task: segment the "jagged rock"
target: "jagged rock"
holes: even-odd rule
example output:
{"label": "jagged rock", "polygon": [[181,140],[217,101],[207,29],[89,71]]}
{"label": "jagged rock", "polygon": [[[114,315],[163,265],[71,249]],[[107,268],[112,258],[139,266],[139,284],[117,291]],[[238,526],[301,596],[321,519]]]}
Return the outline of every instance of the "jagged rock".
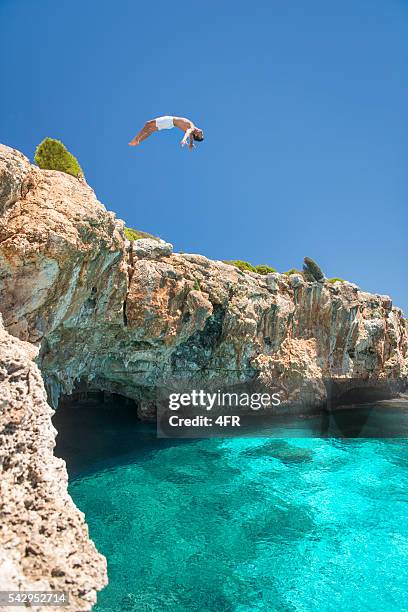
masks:
{"label": "jagged rock", "polygon": [[393,304],[392,299],[388,296],[384,295],[380,295],[378,296],[381,301],[382,305],[385,310],[390,311],[392,308]]}
{"label": "jagged rock", "polygon": [[302,286],[304,283],[304,279],[302,275],[300,274],[292,274],[288,277],[289,279],[289,283],[291,287],[296,288]]}
{"label": "jagged rock", "polygon": [[324,282],[325,276],[320,267],[309,257],[305,257],[304,260],[303,270],[306,280],[312,282],[316,281],[320,282]]}
{"label": "jagged rock", "polygon": [[67,475],[64,461],[53,456],[56,432],[51,423],[52,410],[46,400],[46,395],[40,372],[33,360],[38,351],[34,346],[9,335],[4,329],[0,318],[0,564],[0,588],[10,590],[50,590],[70,591],[70,604],[63,609],[77,612],[91,609],[96,600],[96,591],[102,588],[107,582],[105,559],[98,553],[89,537],[83,514],[76,508],[67,491]]}
{"label": "jagged rock", "polygon": [[277,273],[268,273],[265,278],[267,285],[270,290],[270,291],[274,292],[278,291],[279,287],[279,281],[280,275]]}
{"label": "jagged rock", "polygon": [[139,239],[132,242],[133,255],[139,258],[155,259],[157,258],[166,256],[171,254],[173,250],[173,245],[162,240],[158,241],[153,239]]}
{"label": "jagged rock", "polygon": [[0,144],[0,214],[4,214],[8,206],[13,204],[22,197],[24,190],[24,186],[28,175],[30,171],[30,166],[26,157],[18,151]]}
{"label": "jagged rock", "polygon": [[318,404],[325,405],[326,397],[326,390],[321,369],[318,364],[318,348],[315,338],[305,339],[286,338],[282,343],[277,352],[270,356],[263,354],[255,358],[259,373],[259,378],[266,386],[279,384],[281,401],[293,406],[300,403],[306,406],[310,404],[314,405]]}

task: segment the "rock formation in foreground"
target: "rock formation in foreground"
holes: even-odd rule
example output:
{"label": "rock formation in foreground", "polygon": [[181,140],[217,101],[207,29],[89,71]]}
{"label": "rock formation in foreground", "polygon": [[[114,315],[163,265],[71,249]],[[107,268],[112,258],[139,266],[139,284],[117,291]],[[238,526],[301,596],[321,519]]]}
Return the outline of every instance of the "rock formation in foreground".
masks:
{"label": "rock formation in foreground", "polygon": [[[96,592],[107,583],[105,558],[98,553],[89,537],[83,514],[76,507],[67,492],[67,474],[64,461],[53,456],[56,433],[51,422],[52,410],[48,404],[40,371],[34,361],[37,351],[35,347],[12,336],[4,330],[0,316],[0,590],[69,591],[70,610],[89,610],[96,600]],[[45,611],[51,608],[43,606],[35,609]]]}
{"label": "rock formation in foreground", "polygon": [[[173,254],[169,244],[144,239],[131,243],[124,238],[124,224],[99,203],[90,187],[72,176],[33,167],[21,153],[0,145],[0,296],[5,329],[13,336],[39,348],[38,362],[52,405],[57,406],[60,395],[72,393],[79,381],[95,388],[120,394],[138,401],[140,415],[150,415],[157,391],[171,381],[194,381],[202,386],[211,383],[233,384],[255,380],[278,382],[290,401],[291,395],[311,384],[322,403],[327,393],[327,379],[348,385],[388,385],[394,389],[407,378],[408,358],[407,324],[400,309],[393,306],[390,297],[363,292],[355,285],[299,274],[293,275],[244,273],[233,266],[198,255]],[[79,556],[85,561],[95,555],[95,577],[86,583],[90,593],[104,582],[104,569],[80,525],[78,513],[67,500],[62,509],[52,497],[63,521],[73,521],[72,528],[63,532],[68,547],[75,539]],[[59,461],[51,457],[52,431],[43,395],[40,403],[21,404],[21,414],[37,411],[50,447],[38,459],[53,481]],[[33,495],[34,482],[28,472],[22,472],[23,498],[41,504],[41,500]],[[30,580],[29,564],[20,557],[10,559],[22,576]],[[9,487],[5,499],[6,505],[18,503],[19,488]],[[68,574],[80,590],[84,574],[82,566]],[[45,580],[51,580],[52,558],[42,565]],[[12,446],[2,448],[3,471],[7,467]],[[58,485],[62,499],[68,500],[65,477]],[[26,434],[35,449],[36,433],[27,424]],[[29,518],[23,514],[20,519],[23,532]],[[27,356],[24,368],[34,368]],[[17,346],[30,347],[15,340]],[[26,448],[20,457],[27,459]]]}

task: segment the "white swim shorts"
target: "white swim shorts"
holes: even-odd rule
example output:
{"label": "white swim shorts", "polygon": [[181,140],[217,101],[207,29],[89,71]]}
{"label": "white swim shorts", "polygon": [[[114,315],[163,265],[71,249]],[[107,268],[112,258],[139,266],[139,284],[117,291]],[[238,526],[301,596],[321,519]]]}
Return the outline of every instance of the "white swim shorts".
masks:
{"label": "white swim shorts", "polygon": [[166,129],[170,129],[174,127],[173,121],[173,117],[171,116],[162,116],[156,119],[156,126],[158,130]]}

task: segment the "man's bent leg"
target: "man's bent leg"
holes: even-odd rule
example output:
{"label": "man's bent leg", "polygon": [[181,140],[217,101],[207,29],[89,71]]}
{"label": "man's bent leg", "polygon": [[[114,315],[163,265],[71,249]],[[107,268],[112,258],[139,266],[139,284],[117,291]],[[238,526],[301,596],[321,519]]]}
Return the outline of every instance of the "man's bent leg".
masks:
{"label": "man's bent leg", "polygon": [[128,142],[130,146],[136,146],[140,145],[142,141],[149,137],[153,132],[158,130],[157,129],[156,124],[154,120],[150,121],[148,121],[142,129],[135,137],[132,141]]}

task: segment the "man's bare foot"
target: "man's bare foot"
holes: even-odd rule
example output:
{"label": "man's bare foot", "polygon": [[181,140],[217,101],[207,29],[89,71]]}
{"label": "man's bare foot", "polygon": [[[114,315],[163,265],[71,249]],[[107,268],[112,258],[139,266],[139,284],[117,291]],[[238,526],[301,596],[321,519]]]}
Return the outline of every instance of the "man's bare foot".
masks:
{"label": "man's bare foot", "polygon": [[137,141],[132,141],[127,144],[130,146],[138,146],[140,143]]}

